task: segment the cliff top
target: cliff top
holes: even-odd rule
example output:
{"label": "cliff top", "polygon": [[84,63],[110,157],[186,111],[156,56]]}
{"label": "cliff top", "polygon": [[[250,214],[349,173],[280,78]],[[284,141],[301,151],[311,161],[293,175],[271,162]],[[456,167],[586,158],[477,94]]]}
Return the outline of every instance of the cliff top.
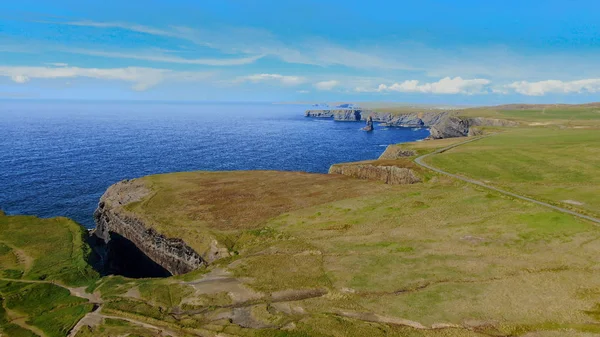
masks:
{"label": "cliff top", "polygon": [[254,171],[234,171],[230,172],[192,172],[156,175],[134,180],[137,184],[142,183],[150,190],[149,194],[140,201],[124,205],[126,209],[140,217],[149,225],[165,236],[182,238],[189,245],[201,253],[207,250],[210,240],[198,238],[209,236],[213,233],[250,230],[264,226],[268,220],[284,213],[347,198],[369,195],[386,190],[389,186],[373,183],[357,184],[355,180],[344,177],[296,172]]}

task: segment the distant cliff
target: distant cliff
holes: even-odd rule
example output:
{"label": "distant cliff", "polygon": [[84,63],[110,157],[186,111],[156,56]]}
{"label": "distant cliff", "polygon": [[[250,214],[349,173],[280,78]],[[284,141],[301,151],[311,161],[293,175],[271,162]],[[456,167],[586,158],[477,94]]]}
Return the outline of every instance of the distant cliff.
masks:
{"label": "distant cliff", "polygon": [[318,109],[316,110],[308,110],[304,113],[306,117],[321,118],[332,118],[338,121],[359,121],[364,118],[365,119],[373,112],[369,110],[355,109]]}
{"label": "distant cliff", "polygon": [[508,127],[518,126],[518,123],[513,121],[484,118],[460,118],[455,111],[435,111],[417,112],[398,114],[368,110],[354,109],[345,109],[323,110],[314,109],[305,111],[305,117],[322,118],[332,118],[337,121],[366,121],[370,116],[374,122],[384,123],[386,126],[399,127],[426,127],[430,128],[431,134],[431,138],[436,139],[469,136],[469,129],[473,126],[485,126]]}

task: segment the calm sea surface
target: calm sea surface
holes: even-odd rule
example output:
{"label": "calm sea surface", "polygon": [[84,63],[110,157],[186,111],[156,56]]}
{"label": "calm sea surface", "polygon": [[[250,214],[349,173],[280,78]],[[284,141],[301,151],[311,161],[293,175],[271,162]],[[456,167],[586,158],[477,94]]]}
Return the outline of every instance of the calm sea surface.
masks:
{"label": "calm sea surface", "polygon": [[93,227],[92,215],[102,193],[112,184],[125,179],[166,172],[200,170],[291,170],[326,173],[330,164],[378,158],[388,144],[424,139],[429,133],[427,129],[385,128],[378,126],[372,134],[361,131],[362,123],[304,118],[303,113],[307,106],[289,105],[226,103],[156,103],[24,101],[0,101],[0,208],[8,214],[26,214],[44,217],[63,216],[72,218],[88,227]]}

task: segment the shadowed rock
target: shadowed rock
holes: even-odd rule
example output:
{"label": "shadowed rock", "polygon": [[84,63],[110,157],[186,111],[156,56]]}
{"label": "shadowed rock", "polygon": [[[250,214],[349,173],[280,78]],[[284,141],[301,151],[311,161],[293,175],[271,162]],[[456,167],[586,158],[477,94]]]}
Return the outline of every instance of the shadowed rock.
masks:
{"label": "shadowed rock", "polygon": [[373,120],[371,116],[369,116],[367,120],[366,125],[362,130],[369,132],[373,131],[374,129],[373,124]]}

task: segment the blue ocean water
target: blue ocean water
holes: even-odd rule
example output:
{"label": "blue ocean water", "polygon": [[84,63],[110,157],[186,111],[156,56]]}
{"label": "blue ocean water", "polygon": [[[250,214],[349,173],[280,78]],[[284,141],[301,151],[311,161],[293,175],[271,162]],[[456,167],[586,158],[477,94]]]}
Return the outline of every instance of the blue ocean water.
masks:
{"label": "blue ocean water", "polygon": [[112,184],[125,179],[166,172],[200,170],[291,170],[326,173],[331,164],[377,158],[384,150],[386,145],[423,139],[429,135],[428,129],[384,128],[378,125],[373,133],[362,132],[363,123],[304,118],[303,113],[307,106],[245,103],[152,103],[118,102],[0,101],[0,208],[8,214],[25,214],[43,217],[64,216],[69,217],[88,227],[93,227],[93,212],[101,195]]}

